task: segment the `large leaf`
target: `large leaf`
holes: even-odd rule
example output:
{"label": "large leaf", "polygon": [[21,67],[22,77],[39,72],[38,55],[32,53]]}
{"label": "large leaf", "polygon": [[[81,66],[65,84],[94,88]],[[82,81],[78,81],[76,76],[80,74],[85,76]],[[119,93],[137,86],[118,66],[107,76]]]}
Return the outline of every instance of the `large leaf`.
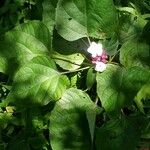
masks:
{"label": "large leaf", "polygon": [[123,44],[120,50],[120,61],[123,66],[124,64],[124,66],[129,68],[135,66],[140,66],[149,68],[150,66],[150,50],[149,52],[150,46],[148,44],[142,41],[134,39],[134,40],[127,41],[127,42]]}
{"label": "large leaf", "polygon": [[76,53],[71,55],[63,55],[55,52],[53,55],[53,57],[56,63],[62,68],[66,70],[75,70],[81,67],[82,62],[83,64],[84,58],[80,53]]}
{"label": "large leaf", "polygon": [[0,50],[1,48],[0,55],[0,71],[6,73],[10,74],[14,74],[17,69],[21,66],[25,64],[33,58],[37,56],[49,54],[50,46],[51,41],[49,32],[45,25],[39,22],[33,22],[35,21],[27,23],[26,23],[19,26],[14,29],[15,30],[10,31],[5,35],[4,39],[5,40],[0,42]]}
{"label": "large leaf", "polygon": [[50,121],[51,122],[50,127],[51,136],[50,137],[51,141],[52,149],[57,150],[69,149],[70,150],[76,150],[80,149],[85,150],[91,150],[90,133],[88,125],[88,122],[86,118],[86,111],[90,111],[94,112],[98,111],[95,105],[91,100],[87,94],[80,90],[73,88],[69,88],[71,89],[66,90],[61,99],[62,100],[57,101],[54,109],[51,114]]}
{"label": "large leaf", "polygon": [[69,85],[69,81],[67,77],[65,75],[61,75],[60,73],[55,70],[54,62],[51,60],[46,60],[46,58],[42,58],[37,57],[38,60],[34,59],[29,63],[28,64],[23,66],[17,73],[15,77],[13,86],[11,91],[8,97],[8,101],[9,100],[16,103],[16,105],[27,106],[29,107],[33,105],[44,105],[50,102],[51,101],[55,101],[61,98],[61,97],[63,93]]}
{"label": "large leaf", "polygon": [[41,22],[39,21],[31,21],[26,23],[25,23],[18,26],[13,30],[15,30],[23,32],[29,34],[29,35],[34,37],[40,41],[42,43],[43,43],[48,50],[51,50],[51,36],[50,36],[48,28]]}
{"label": "large leaf", "polygon": [[99,150],[132,150],[136,148],[140,139],[141,131],[146,127],[147,121],[144,117],[139,115],[134,115],[136,116],[124,117],[121,119],[111,120],[104,124],[101,128],[97,128],[96,133],[96,149]]}
{"label": "large leaf", "polygon": [[129,69],[126,70],[118,66],[112,65],[107,65],[107,69],[102,73],[97,73],[97,92],[102,104],[102,105],[108,113],[114,115],[119,112],[121,108],[130,103],[130,104],[133,103],[133,100],[139,90],[141,89],[143,85],[150,82],[149,77],[150,79],[150,73],[147,69],[139,67],[133,67]]}
{"label": "large leaf", "polygon": [[54,32],[53,37],[53,49],[57,52],[64,55],[64,54],[67,55],[77,53],[87,54],[87,48],[89,47],[89,43],[87,39],[88,38],[84,38],[74,41],[68,41],[61,37],[58,33]]}
{"label": "large leaf", "polygon": [[80,1],[76,0],[60,0],[58,3],[56,13],[56,28],[59,34],[65,38],[66,39],[70,41],[76,40],[83,37],[87,37],[87,35],[98,38],[108,36],[105,33],[109,35],[110,33],[115,31],[117,27],[117,24],[118,20],[116,11],[112,0],[100,0],[102,1],[96,0],[84,0]]}
{"label": "large leaf", "polygon": [[99,97],[102,104],[102,105],[106,111],[107,112],[111,114],[116,115],[124,105],[126,100],[125,97],[124,92],[122,87],[123,85],[123,78],[124,72],[119,66],[111,65],[107,65],[107,70],[106,70],[102,73],[97,73],[97,78],[96,76],[97,84],[97,93]]}
{"label": "large leaf", "polygon": [[43,21],[44,23],[48,28],[50,32],[53,30],[55,23],[55,18],[56,10],[55,12],[56,5],[58,0],[54,0],[52,1],[48,0],[44,0],[42,4],[43,8],[43,15],[42,13],[43,17]]}

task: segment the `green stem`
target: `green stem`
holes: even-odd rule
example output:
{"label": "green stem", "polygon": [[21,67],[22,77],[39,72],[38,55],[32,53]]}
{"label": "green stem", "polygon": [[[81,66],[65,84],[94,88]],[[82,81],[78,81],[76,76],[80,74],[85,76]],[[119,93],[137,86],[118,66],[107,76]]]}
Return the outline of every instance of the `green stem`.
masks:
{"label": "green stem", "polygon": [[108,63],[112,62],[112,61],[119,52],[121,50],[118,50],[111,58],[108,62]]}
{"label": "green stem", "polygon": [[[68,60],[62,58],[56,57],[52,57],[50,58],[55,59],[65,61],[72,64],[79,66],[81,66],[81,64],[78,64],[74,62],[72,62]],[[83,65],[92,65],[90,63],[82,62]],[[89,61],[84,55],[82,55],[85,59]]]}
{"label": "green stem", "polygon": [[63,72],[60,73],[62,74],[67,74],[75,72],[82,71],[90,68],[92,66],[88,66],[86,67],[74,70]]}

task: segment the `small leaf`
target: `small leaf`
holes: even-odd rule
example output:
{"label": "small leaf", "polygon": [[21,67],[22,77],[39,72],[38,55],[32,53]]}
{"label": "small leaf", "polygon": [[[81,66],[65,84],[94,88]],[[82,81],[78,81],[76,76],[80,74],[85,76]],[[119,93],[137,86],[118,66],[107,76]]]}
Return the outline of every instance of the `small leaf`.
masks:
{"label": "small leaf", "polygon": [[80,68],[80,67],[84,60],[84,57],[79,53],[68,55],[63,55],[55,52],[53,55],[53,57],[56,63],[62,68],[66,70],[75,70],[79,68]]}
{"label": "small leaf", "polygon": [[145,100],[150,98],[150,84],[145,84],[140,90],[137,94],[136,98],[135,96],[135,101],[139,109],[143,114],[144,112],[142,100]]}
{"label": "small leaf", "polygon": [[[97,112],[92,110],[91,112],[91,110],[87,110],[86,113],[87,118],[89,126],[91,137],[92,144],[93,144],[94,138],[95,128],[95,124]],[[104,110],[102,109],[101,109],[99,114]]]}
{"label": "small leaf", "polygon": [[86,81],[86,85],[89,90],[91,87],[92,87],[96,80],[96,74],[93,68],[90,68],[87,73]]}
{"label": "small leaf", "polygon": [[71,84],[70,82],[71,85],[69,86],[74,87],[76,87],[77,79],[78,77],[76,73],[75,76],[74,74],[71,78],[71,82],[70,80]]}

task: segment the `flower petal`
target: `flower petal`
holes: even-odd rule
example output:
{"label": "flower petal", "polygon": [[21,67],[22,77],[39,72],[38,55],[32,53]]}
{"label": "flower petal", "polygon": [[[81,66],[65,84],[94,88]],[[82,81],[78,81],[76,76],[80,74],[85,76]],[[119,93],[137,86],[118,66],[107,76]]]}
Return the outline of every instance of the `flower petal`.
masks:
{"label": "flower petal", "polygon": [[92,42],[90,46],[87,50],[91,55],[92,53],[92,57],[94,57],[102,55],[103,51],[101,42],[100,44],[99,42],[98,44],[94,42]]}
{"label": "flower petal", "polygon": [[105,63],[101,62],[97,62],[95,68],[96,71],[103,72],[105,69],[106,71],[106,67],[107,65]]}

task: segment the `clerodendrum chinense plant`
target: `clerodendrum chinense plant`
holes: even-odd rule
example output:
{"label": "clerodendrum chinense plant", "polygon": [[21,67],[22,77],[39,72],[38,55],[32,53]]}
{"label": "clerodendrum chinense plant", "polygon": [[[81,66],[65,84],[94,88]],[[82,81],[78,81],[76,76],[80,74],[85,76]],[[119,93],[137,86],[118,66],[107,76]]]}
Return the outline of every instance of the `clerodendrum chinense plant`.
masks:
{"label": "clerodendrum chinense plant", "polygon": [[0,73],[0,145],[0,150],[105,150],[134,150],[143,147],[148,148],[150,145],[150,124],[149,120],[150,114],[150,14],[150,4],[149,0],[64,0],[7,0],[2,3],[0,10]]}

